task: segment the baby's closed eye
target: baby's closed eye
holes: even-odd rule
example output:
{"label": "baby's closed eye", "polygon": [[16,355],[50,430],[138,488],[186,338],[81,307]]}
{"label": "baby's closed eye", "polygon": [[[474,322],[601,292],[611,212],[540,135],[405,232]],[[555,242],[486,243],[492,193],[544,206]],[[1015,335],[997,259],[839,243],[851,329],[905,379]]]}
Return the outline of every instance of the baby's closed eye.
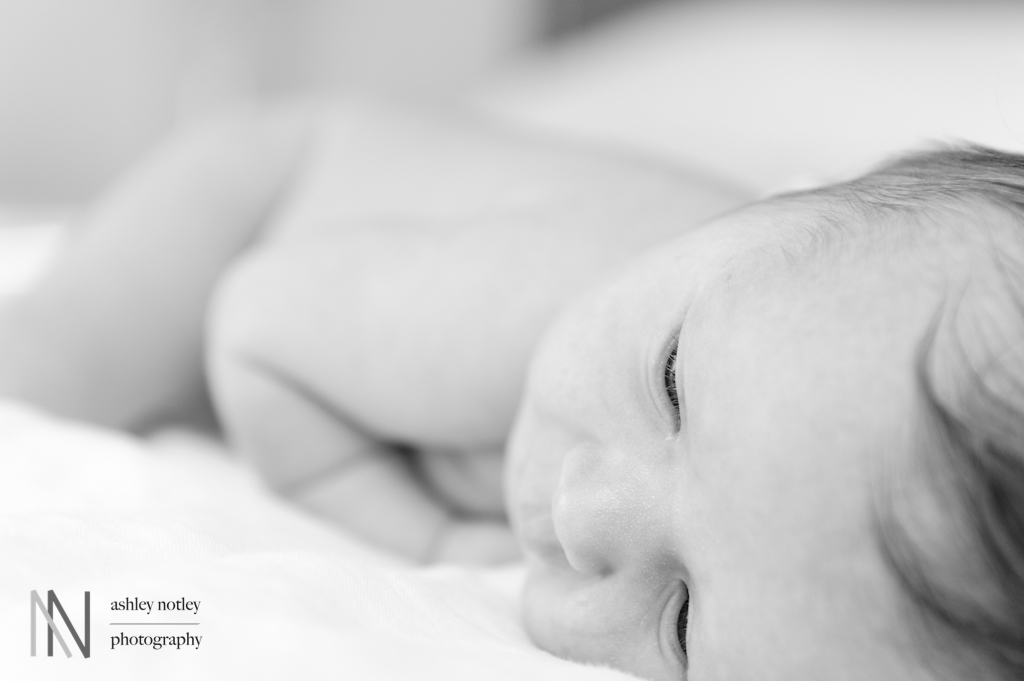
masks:
{"label": "baby's closed eye", "polygon": [[683,401],[677,380],[678,374],[678,337],[674,337],[670,343],[669,350],[663,362],[662,378],[664,393],[671,408],[671,414],[674,420],[673,430],[678,431],[682,424],[682,413]]}

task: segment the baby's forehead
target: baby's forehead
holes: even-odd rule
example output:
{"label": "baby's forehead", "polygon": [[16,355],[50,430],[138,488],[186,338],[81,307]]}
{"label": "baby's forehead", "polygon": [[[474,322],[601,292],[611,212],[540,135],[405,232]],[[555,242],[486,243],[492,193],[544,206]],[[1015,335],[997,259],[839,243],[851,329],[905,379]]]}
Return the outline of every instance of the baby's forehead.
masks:
{"label": "baby's forehead", "polygon": [[963,240],[944,224],[930,224],[928,215],[874,215],[854,210],[828,196],[787,197],[754,206],[724,221],[721,228],[730,234],[718,241],[687,314],[697,326],[716,318],[730,329],[736,321],[755,334],[760,326],[806,334],[827,328],[850,327],[850,337],[862,339],[865,346],[897,342],[902,348],[914,345],[924,336],[932,319],[951,298],[962,297],[963,288],[975,279],[965,311],[989,307],[996,268],[984,239]]}
{"label": "baby's forehead", "polygon": [[[705,272],[704,288],[723,296],[759,294],[766,296],[779,295],[779,288],[807,287],[809,292],[853,283],[877,281],[903,272],[910,276],[910,270],[923,264],[918,257],[912,264],[906,251],[910,236],[905,229],[892,229],[880,220],[872,221],[820,195],[780,197],[749,206],[741,212],[725,218],[720,227],[730,233],[716,252],[714,267]],[[712,224],[709,229],[718,229],[719,225]]]}
{"label": "baby's forehead", "polygon": [[[1003,270],[1024,271],[1024,252],[1020,247],[1020,226],[999,207],[957,198],[918,205],[879,209],[850,189],[829,187],[815,191],[782,196],[757,203],[709,223],[703,230],[677,242],[676,257],[663,262],[678,271],[665,274],[678,293],[678,302],[688,306],[687,316],[695,321],[717,309],[719,313],[759,314],[766,309],[797,324],[824,323],[842,315],[860,317],[867,327],[877,326],[879,335],[899,333],[923,336],[930,320],[950,300],[962,299],[967,313],[986,313],[994,307],[1007,308],[1008,298],[991,293],[995,289],[1008,290]],[[917,327],[902,325],[900,317],[924,309],[925,317]],[[999,263],[1011,253],[1018,253],[1016,265]],[[1008,316],[997,309],[994,319]]]}
{"label": "baby's forehead", "polygon": [[[805,329],[846,317],[852,324],[851,334],[864,340],[864,346],[891,343],[921,351],[928,344],[929,366],[938,378],[938,385],[949,394],[963,392],[958,386],[982,369],[1015,360],[1015,367],[992,375],[1005,377],[1024,368],[1024,268],[1024,231],[1017,215],[991,203],[957,199],[896,211],[867,210],[825,192],[773,201],[761,209],[771,231],[757,247],[737,254],[731,280],[742,284],[730,287],[751,302],[747,309],[773,309],[789,316],[795,326]],[[915,357],[893,368],[910,374]]]}
{"label": "baby's forehead", "polygon": [[893,285],[927,279],[951,289],[968,277],[982,279],[999,272],[999,253],[1015,251],[1022,257],[1019,223],[1013,215],[995,205],[968,199],[948,199],[920,205],[882,206],[872,202],[864,192],[837,185],[795,195],[782,195],[748,207],[750,212],[757,215],[764,232],[753,248],[737,249],[732,262],[736,271],[745,271],[751,279],[793,278],[826,283],[848,279],[889,278]]}

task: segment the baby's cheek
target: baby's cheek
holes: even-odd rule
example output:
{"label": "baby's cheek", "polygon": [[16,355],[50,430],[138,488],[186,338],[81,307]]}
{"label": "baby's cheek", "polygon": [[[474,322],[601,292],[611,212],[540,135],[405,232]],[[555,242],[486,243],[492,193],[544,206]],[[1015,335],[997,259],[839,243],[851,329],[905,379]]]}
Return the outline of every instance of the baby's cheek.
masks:
{"label": "baby's cheek", "polygon": [[503,494],[503,446],[472,450],[452,449],[428,449],[418,450],[415,455],[417,467],[422,474],[428,486],[455,510],[473,517],[503,518],[505,514]]}

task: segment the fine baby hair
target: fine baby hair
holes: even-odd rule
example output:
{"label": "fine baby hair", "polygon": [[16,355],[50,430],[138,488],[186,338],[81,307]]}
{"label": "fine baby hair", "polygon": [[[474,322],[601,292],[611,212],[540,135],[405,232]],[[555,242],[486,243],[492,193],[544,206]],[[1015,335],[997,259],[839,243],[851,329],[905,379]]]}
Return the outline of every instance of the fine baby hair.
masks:
{"label": "fine baby hair", "polygon": [[[938,667],[952,668],[973,678],[1024,679],[1024,293],[1024,157],[976,146],[962,146],[908,155],[852,182],[828,188],[823,192],[872,224],[910,223],[910,239],[923,238],[912,227],[918,224],[949,239],[949,255],[975,250],[970,279],[964,290],[952,289],[920,346],[916,368],[919,407],[914,461],[932,517],[926,519],[902,500],[895,484],[885,491],[876,513],[881,552],[906,597],[926,659],[939,650],[947,656]],[[837,212],[829,219],[842,235],[843,216]]]}

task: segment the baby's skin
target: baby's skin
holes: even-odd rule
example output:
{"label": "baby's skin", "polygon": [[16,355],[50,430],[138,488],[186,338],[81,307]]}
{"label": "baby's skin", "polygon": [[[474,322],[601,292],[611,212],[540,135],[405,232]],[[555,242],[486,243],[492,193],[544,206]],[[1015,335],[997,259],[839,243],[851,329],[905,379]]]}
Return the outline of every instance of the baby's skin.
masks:
{"label": "baby's skin", "polygon": [[631,257],[746,200],[736,188],[678,169],[515,133],[451,112],[413,111],[357,102],[308,102],[229,113],[171,139],[109,190],[73,227],[73,242],[36,290],[0,308],[0,394],[31,401],[59,414],[137,431],[196,410],[209,395],[232,446],[257,467],[269,485],[310,510],[415,561],[503,562],[521,554],[505,519],[502,489],[503,448],[520,400],[529,357],[542,332],[564,305]]}
{"label": "baby's skin", "polygon": [[209,387],[217,417],[234,445],[276,490],[344,527],[414,560],[502,561],[524,553],[529,569],[522,613],[532,640],[555,654],[660,679],[758,681],[907,680],[933,678],[919,660],[897,586],[880,553],[873,523],[879,479],[898,479],[910,469],[917,394],[913,366],[922,340],[950,290],[990,296],[973,248],[952,249],[935,232],[916,239],[913,259],[900,254],[892,234],[853,224],[839,249],[814,238],[826,206],[822,196],[785,197],[739,209],[744,193],[685,171],[505,132],[459,116],[346,104],[290,107],[231,114],[171,141],[111,190],[83,220],[67,253],[36,290],[0,308],[0,394],[33,401],[60,414],[138,430],[193,409]]}
{"label": "baby's skin", "polygon": [[523,604],[527,627],[537,644],[562,656],[617,667],[651,679],[808,680],[933,678],[919,663],[897,585],[879,550],[873,511],[883,478],[898,479],[910,470],[916,408],[915,356],[946,295],[974,279],[961,300],[967,309],[992,295],[969,248],[956,251],[934,235],[918,244],[919,256],[896,255],[895,239],[865,225],[843,251],[814,244],[812,225],[822,220],[821,199],[804,197],[748,206],[658,247],[564,313],[545,336],[536,353],[510,444],[506,486],[511,521],[523,543],[530,570]]}

